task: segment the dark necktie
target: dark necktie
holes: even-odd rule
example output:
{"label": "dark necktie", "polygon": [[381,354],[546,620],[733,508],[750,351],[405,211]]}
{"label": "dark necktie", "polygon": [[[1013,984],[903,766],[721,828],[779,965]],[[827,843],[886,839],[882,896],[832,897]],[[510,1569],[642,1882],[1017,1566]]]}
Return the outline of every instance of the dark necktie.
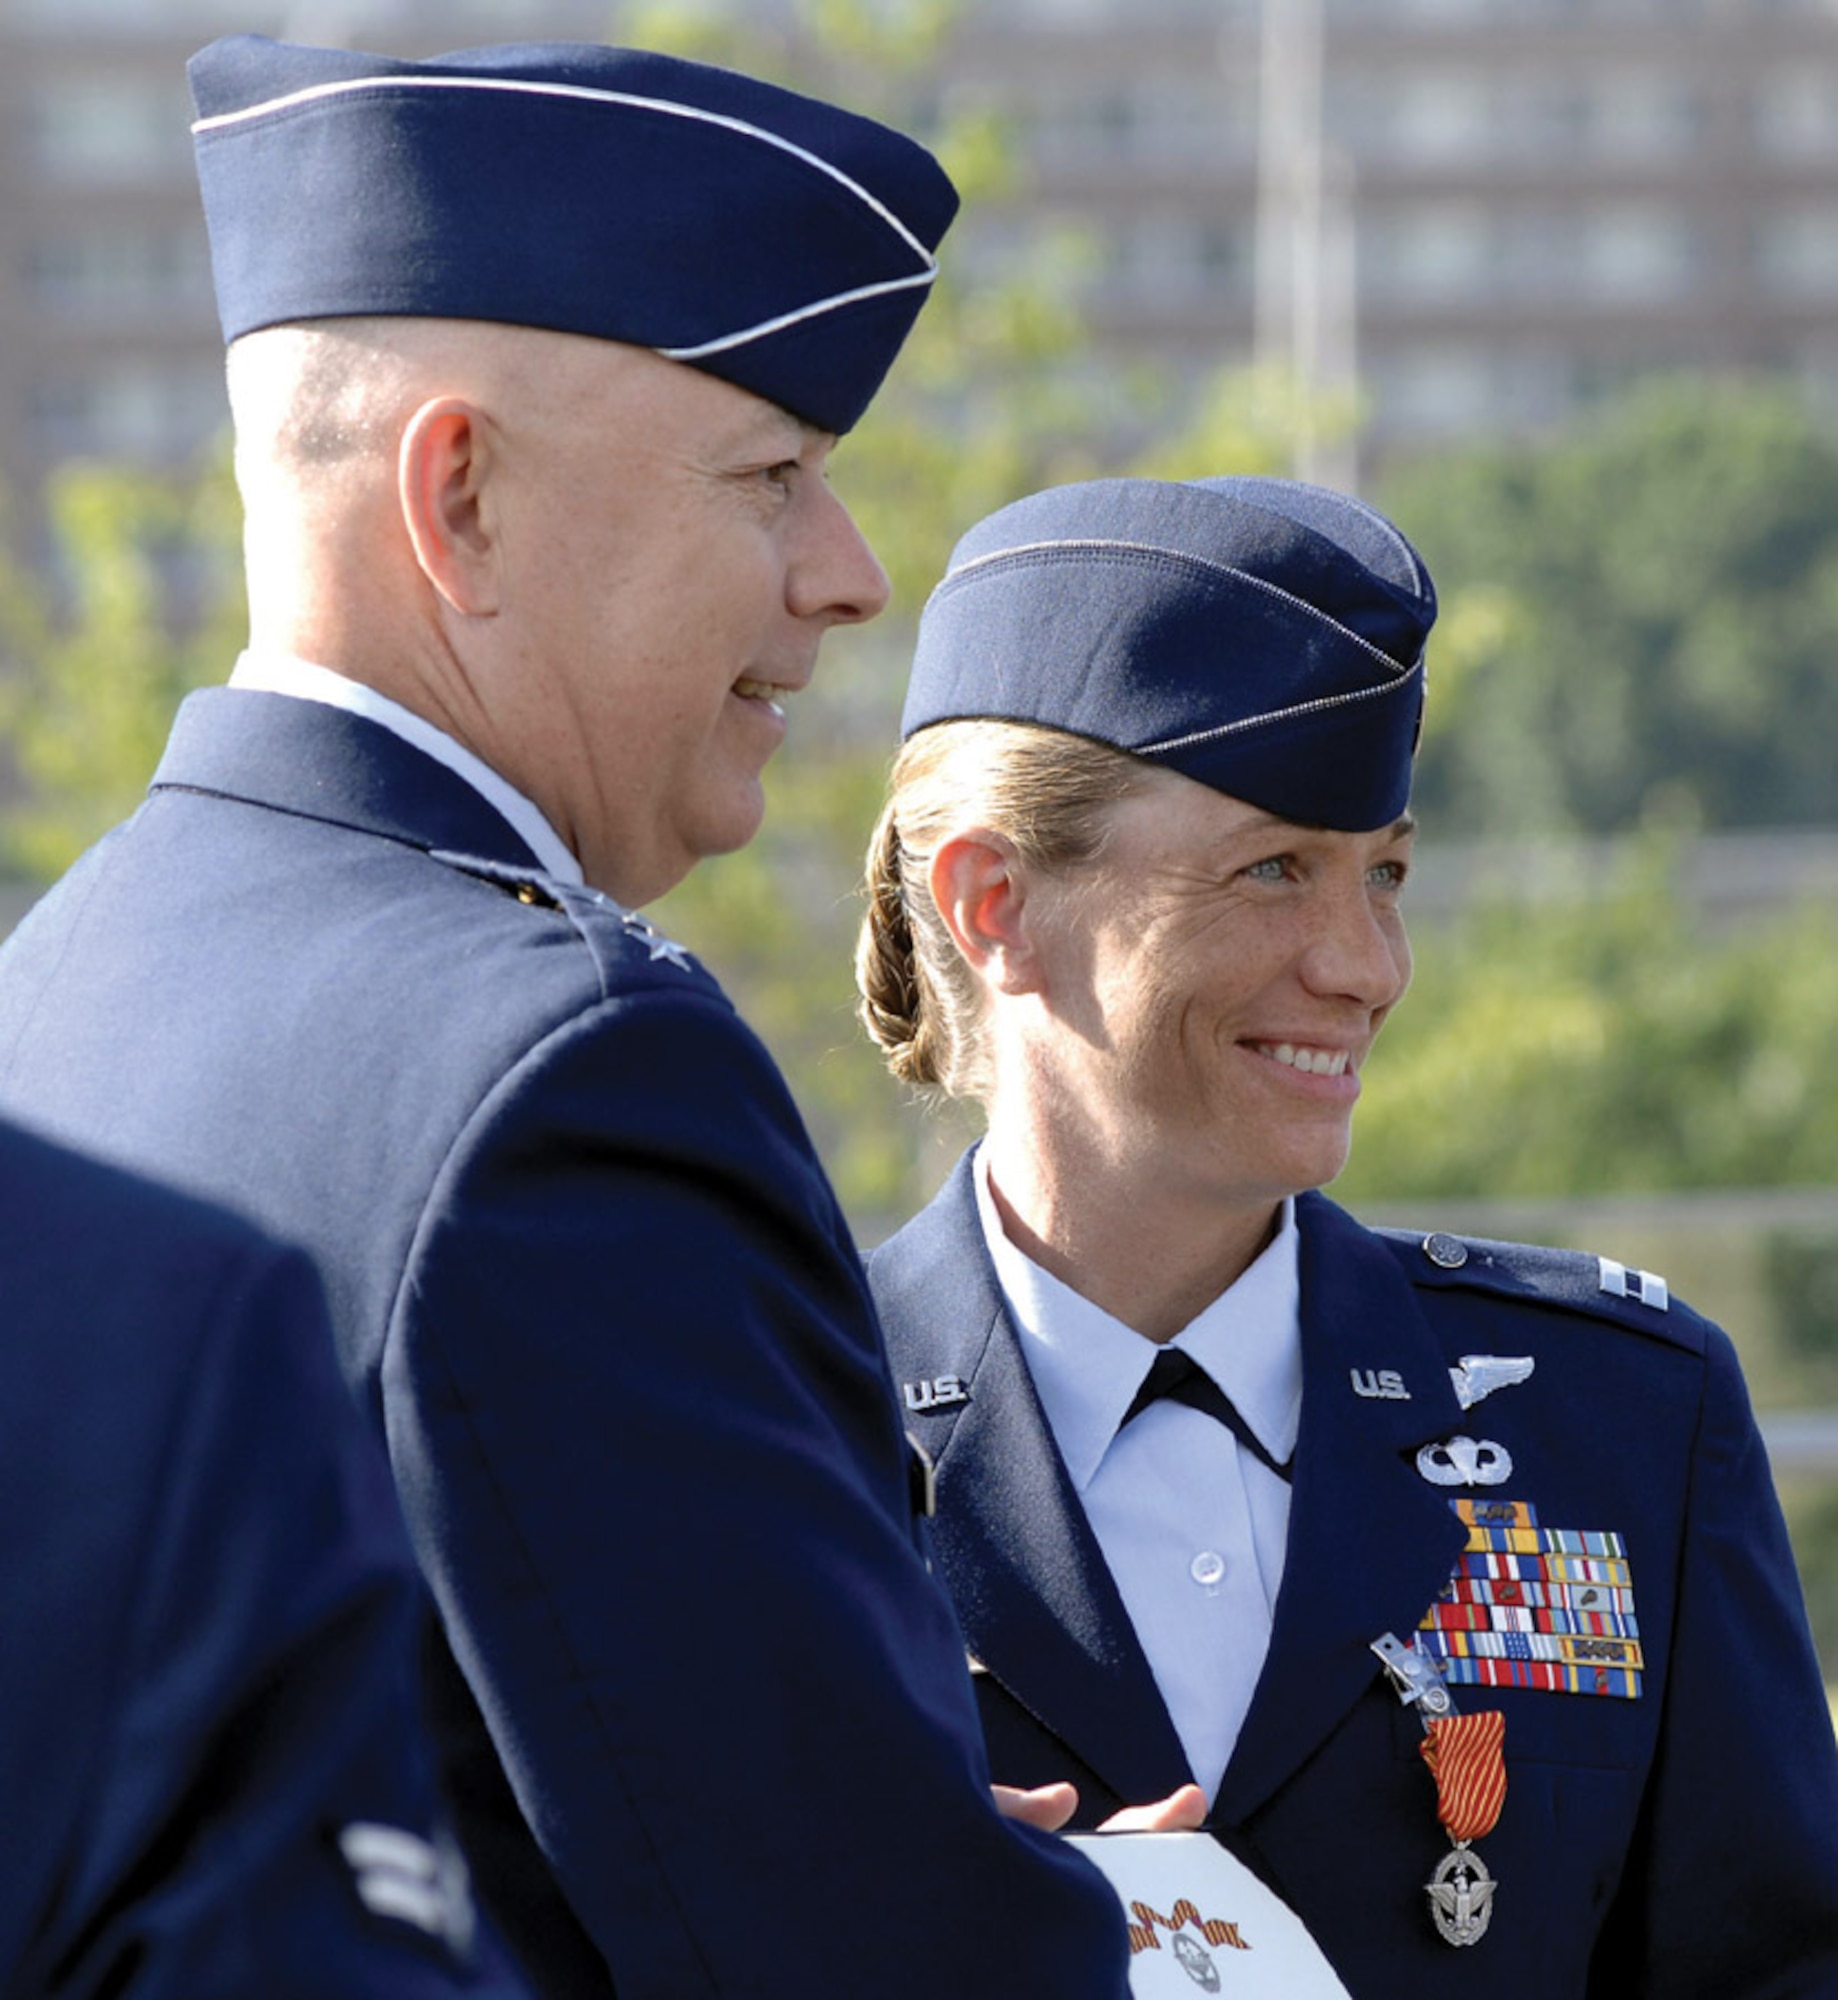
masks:
{"label": "dark necktie", "polygon": [[1118,1429],[1122,1428],[1150,1404],[1166,1396],[1208,1414],[1226,1426],[1257,1459],[1284,1480],[1292,1480],[1292,1459],[1279,1464],[1205,1369],[1181,1349],[1162,1348]]}

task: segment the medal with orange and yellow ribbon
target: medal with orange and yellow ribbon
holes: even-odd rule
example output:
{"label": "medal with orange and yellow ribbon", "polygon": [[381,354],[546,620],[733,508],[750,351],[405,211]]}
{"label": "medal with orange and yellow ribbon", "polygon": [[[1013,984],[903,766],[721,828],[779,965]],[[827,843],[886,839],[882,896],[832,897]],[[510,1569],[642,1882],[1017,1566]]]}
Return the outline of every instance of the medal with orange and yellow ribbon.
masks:
{"label": "medal with orange and yellow ribbon", "polygon": [[1504,1714],[1496,1710],[1425,1717],[1426,1739],[1418,1746],[1437,1784],[1439,1819],[1455,1844],[1426,1885],[1431,1915],[1439,1934],[1452,1945],[1465,1946],[1478,1942],[1490,1923],[1496,1883],[1471,1843],[1490,1832],[1499,1818],[1507,1788],[1503,1752]]}

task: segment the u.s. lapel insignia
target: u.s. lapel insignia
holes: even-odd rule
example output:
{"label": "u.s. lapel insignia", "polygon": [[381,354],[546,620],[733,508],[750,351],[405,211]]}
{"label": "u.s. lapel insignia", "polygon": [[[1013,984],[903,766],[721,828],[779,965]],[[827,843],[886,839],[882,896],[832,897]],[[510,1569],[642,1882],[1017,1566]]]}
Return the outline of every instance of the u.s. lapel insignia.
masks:
{"label": "u.s. lapel insignia", "polygon": [[970,1399],[968,1390],[957,1374],[943,1374],[937,1377],[902,1384],[906,1406],[910,1411],[921,1414],[966,1403]]}
{"label": "u.s. lapel insignia", "polygon": [[1352,1368],[1350,1372],[1351,1386],[1356,1394],[1367,1399],[1396,1400],[1411,1400],[1410,1391],[1397,1370]]}
{"label": "u.s. lapel insignia", "polygon": [[1467,1355],[1449,1370],[1459,1403],[1464,1410],[1472,1407],[1498,1390],[1527,1380],[1534,1373],[1535,1363],[1533,1357],[1504,1357],[1489,1355]]}
{"label": "u.s. lapel insignia", "polygon": [[1459,1435],[1422,1446],[1417,1455],[1417,1468],[1422,1477],[1434,1485],[1449,1487],[1475,1487],[1500,1485],[1512,1476],[1513,1462],[1507,1448],[1495,1442]]}

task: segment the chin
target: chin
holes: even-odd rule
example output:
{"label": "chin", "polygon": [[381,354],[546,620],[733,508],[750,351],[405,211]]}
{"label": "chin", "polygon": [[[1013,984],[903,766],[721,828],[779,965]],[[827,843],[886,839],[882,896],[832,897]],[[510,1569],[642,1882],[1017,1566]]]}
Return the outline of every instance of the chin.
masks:
{"label": "chin", "polygon": [[1289,1195],[1322,1188],[1334,1181],[1344,1170],[1350,1156],[1350,1147],[1347,1143],[1334,1146],[1325,1145],[1300,1151],[1289,1164],[1291,1170],[1282,1176]]}
{"label": "chin", "polygon": [[714,817],[695,845],[695,855],[698,860],[736,852],[748,846],[762,829],[766,814],[766,803],[763,787],[756,783],[743,796],[735,800],[729,809]]}

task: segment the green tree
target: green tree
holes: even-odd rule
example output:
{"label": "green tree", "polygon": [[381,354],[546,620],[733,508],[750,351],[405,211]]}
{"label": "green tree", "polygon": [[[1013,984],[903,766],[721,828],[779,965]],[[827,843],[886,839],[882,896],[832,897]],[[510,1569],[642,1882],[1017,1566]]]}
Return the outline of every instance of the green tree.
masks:
{"label": "green tree", "polygon": [[891,758],[914,622],[958,535],[984,514],[1046,484],[1140,468],[1171,477],[1284,469],[1297,399],[1281,377],[1235,369],[1193,386],[1099,365],[1077,301],[1087,252],[1075,233],[1004,234],[1001,258],[978,254],[978,230],[1003,226],[1004,202],[1025,180],[1025,143],[996,106],[934,99],[927,66],[959,10],[933,0],[870,7],[857,0],[811,0],[763,27],[733,7],[631,9],[619,26],[629,40],[739,67],[822,93],[916,133],[942,158],[964,197],[964,212],[946,240],[941,278],[880,398],[833,458],[835,481],[888,570],[894,596],[885,619],[826,639],[816,689],[798,701],[790,743],[770,771],[766,829],[746,852],[706,864],[659,905],[656,919],[693,946],[728,985],[781,1062],[852,1213],[896,1219],[915,1205],[930,1175],[930,1140],[854,1024],[852,966],[858,873]]}
{"label": "green tree", "polygon": [[0,853],[9,872],[47,881],[134,805],[153,771],[178,701],[193,687],[222,677],[244,630],[234,492],[226,461],[215,459],[193,475],[175,478],[124,467],[72,463],[53,477],[45,499],[53,555],[52,582],[41,582],[15,558],[0,567],[0,644],[7,670],[0,678],[0,722],[19,786],[0,817]]}
{"label": "green tree", "polygon": [[1402,470],[1387,483],[1386,503],[1423,550],[1449,609],[1450,641],[1433,640],[1430,721],[1418,788],[1419,807],[1442,834],[1628,830],[1657,811],[1714,828],[1824,822],[1833,818],[1832,745],[1838,730],[1838,435],[1784,385],[1667,378],[1645,385],[1583,427],[1554,439],[1459,450]]}
{"label": "green tree", "polygon": [[1335,1193],[1353,1203],[1435,1197],[1462,1199],[1838,1183],[1838,1047],[1830,1031],[1832,978],[1838,966],[1838,913],[1817,905],[1783,912],[1713,936],[1678,876],[1690,845],[1656,835],[1606,877],[1582,873],[1536,900],[1492,897],[1443,925],[1419,925],[1417,977],[1367,1065],[1352,1160]]}

